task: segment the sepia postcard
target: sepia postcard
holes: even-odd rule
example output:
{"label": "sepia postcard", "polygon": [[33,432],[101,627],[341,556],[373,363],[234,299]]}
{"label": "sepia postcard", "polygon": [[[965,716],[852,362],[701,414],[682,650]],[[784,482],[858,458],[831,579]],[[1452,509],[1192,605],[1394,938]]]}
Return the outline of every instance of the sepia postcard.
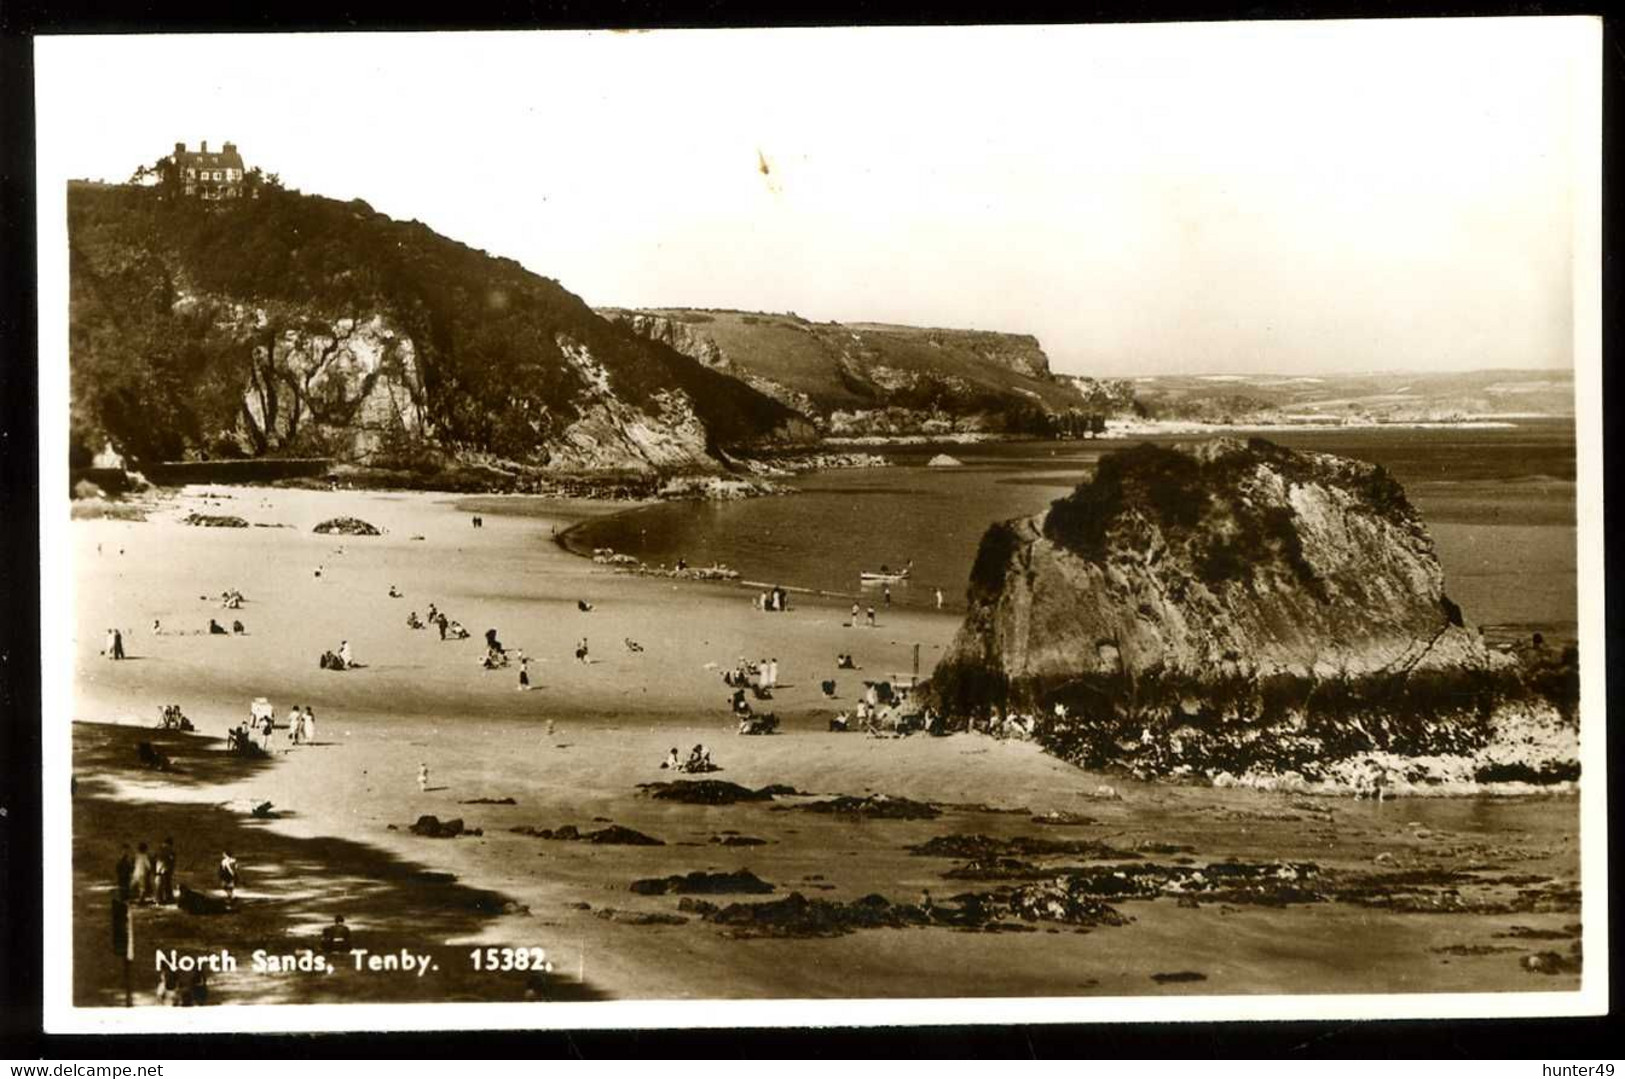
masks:
{"label": "sepia postcard", "polygon": [[1601,20],[1541,17],[1208,24],[44,37],[37,40],[46,1028],[54,1033],[795,1026],[1083,1021],[1596,1015],[1607,1010],[1600,288]]}

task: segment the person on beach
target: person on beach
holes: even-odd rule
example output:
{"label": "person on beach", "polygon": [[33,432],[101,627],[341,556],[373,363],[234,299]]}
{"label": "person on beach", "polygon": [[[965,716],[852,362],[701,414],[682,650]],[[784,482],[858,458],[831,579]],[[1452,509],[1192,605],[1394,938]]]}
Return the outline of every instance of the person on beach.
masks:
{"label": "person on beach", "polygon": [[443,641],[447,638],[447,620],[443,613],[436,619],[432,619],[437,626],[439,633],[440,640]]}
{"label": "person on beach", "polygon": [[104,646],[100,653],[103,656],[109,659],[113,659],[113,636],[114,632],[112,628],[107,628],[104,639]]}
{"label": "person on beach", "polygon": [[150,902],[153,894],[153,877],[154,871],[153,862],[146,843],[140,842],[134,857],[131,872],[130,897],[133,902],[140,903]]}
{"label": "person on beach", "polygon": [[527,692],[530,688],[530,680],[528,672],[528,658],[521,658],[518,680],[518,690]]}
{"label": "person on beach", "polygon": [[153,619],[152,632],[155,635],[161,635],[162,631],[159,619]]}
{"label": "person on beach", "polygon": [[299,705],[291,706],[287,716],[288,737],[291,744],[296,745],[300,743],[303,731],[302,724],[302,713]]}
{"label": "person on beach", "polygon": [[353,655],[348,641],[344,639],[341,643],[338,653],[339,657],[345,668],[348,668],[354,665]]}
{"label": "person on beach", "polygon": [[125,655],[122,632],[116,628],[113,631],[113,659],[118,660],[124,660]]}
{"label": "person on beach", "polygon": [[850,618],[850,625],[854,627],[859,626],[860,612],[860,605],[855,601],[851,607]]}
{"label": "person on beach", "polygon": [[680,766],[679,752],[677,747],[671,747],[667,759],[660,766],[660,768],[675,771],[679,770]]}
{"label": "person on beach", "polygon": [[324,953],[347,953],[351,951],[351,937],[350,930],[345,924],[344,915],[336,915],[332,924],[324,928],[322,936]]}
{"label": "person on beach", "polygon": [[589,662],[589,650],[587,638],[583,637],[578,644],[575,650],[575,657],[577,661],[585,665]]}
{"label": "person on beach", "polygon": [[877,624],[876,621],[876,613],[874,608],[871,604],[866,610],[867,625],[871,628],[875,628]]}
{"label": "person on beach", "polygon": [[263,748],[269,753],[272,745],[272,737],[274,729],[274,721],[272,715],[266,714],[263,719],[260,726],[262,737]]}
{"label": "person on beach", "polygon": [[439,621],[439,613],[435,602],[430,602],[427,608],[427,618],[430,623]]}
{"label": "person on beach", "polygon": [[779,669],[776,657],[769,660],[767,666],[767,688],[772,689],[777,688]]}
{"label": "person on beach", "polygon": [[171,905],[175,900],[174,883],[177,855],[172,837],[166,837],[154,861],[154,866],[156,881],[156,902],[160,905]]}
{"label": "person on beach", "polygon": [[246,635],[246,630],[244,624],[239,620],[233,620],[232,627],[232,633],[235,635]]}
{"label": "person on beach", "polygon": [[214,619],[212,617],[209,621],[208,631],[210,635],[227,635],[227,630]]}
{"label": "person on beach", "polygon": [[226,901],[228,905],[233,902],[235,888],[238,881],[238,861],[234,858],[229,850],[223,850],[218,868],[218,878],[221,886],[225,893]]}
{"label": "person on beach", "polygon": [[883,585],[883,606],[890,608],[892,601],[892,596],[889,584]]}
{"label": "person on beach", "polygon": [[323,567],[319,564],[314,571],[314,577],[319,580],[322,577]]}
{"label": "person on beach", "polygon": [[388,596],[391,598],[402,598],[402,594],[392,583],[388,590]]}
{"label": "person on beach", "polygon": [[122,844],[121,854],[116,864],[115,871],[117,892],[119,899],[126,900],[130,898],[135,865],[134,856],[129,843]]}
{"label": "person on beach", "polygon": [[307,744],[313,744],[315,740],[315,718],[313,710],[307,707],[303,710],[302,721],[302,739]]}
{"label": "person on beach", "polygon": [[426,792],[429,781],[429,771],[426,763],[421,763],[417,775],[417,782],[421,793]]}
{"label": "person on beach", "polygon": [[408,627],[415,630],[423,628],[424,624],[414,609],[409,614],[406,621]]}

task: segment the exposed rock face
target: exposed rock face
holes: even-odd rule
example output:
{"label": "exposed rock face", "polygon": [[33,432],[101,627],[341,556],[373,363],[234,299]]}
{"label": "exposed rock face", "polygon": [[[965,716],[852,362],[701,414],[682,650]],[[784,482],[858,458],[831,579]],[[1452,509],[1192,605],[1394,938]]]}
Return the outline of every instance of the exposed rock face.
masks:
{"label": "exposed rock face", "polygon": [[1292,451],[1265,441],[1219,439],[1185,451],[1146,445],[1103,457],[1094,478],[1041,514],[990,527],[973,568],[967,619],[932,678],[930,695],[953,715],[976,716],[993,709],[1036,711],[1032,733],[1046,747],[1076,760],[1125,764],[1139,771],[1247,774],[1260,767],[1328,778],[1328,762],[1364,755],[1390,772],[1395,758],[1459,758],[1465,772],[1514,757],[1534,775],[1572,776],[1577,677],[1575,659],[1536,669],[1488,648],[1449,599],[1427,530],[1397,483],[1378,466],[1327,455]]}
{"label": "exposed rock face", "polygon": [[71,436],[76,466],[93,465],[94,447],[108,445],[139,463],[230,458],[326,458],[401,472],[494,470],[502,475],[717,473],[732,456],[805,444],[818,433],[803,415],[735,378],[601,318],[557,282],[443,237],[417,222],[394,221],[368,207],[267,187],[258,198],[206,209],[141,187],[69,185]]}
{"label": "exposed rock face", "polygon": [[973,575],[970,613],[945,663],[992,668],[1012,682],[1058,683],[1081,673],[1168,671],[1204,676],[1237,669],[1325,676],[1493,662],[1490,654],[1447,597],[1430,536],[1398,485],[1380,467],[1321,454],[1297,453],[1257,439],[1247,444],[1222,438],[1189,452],[1145,446],[1102,458],[1096,478],[1036,517],[995,525],[985,538]]}

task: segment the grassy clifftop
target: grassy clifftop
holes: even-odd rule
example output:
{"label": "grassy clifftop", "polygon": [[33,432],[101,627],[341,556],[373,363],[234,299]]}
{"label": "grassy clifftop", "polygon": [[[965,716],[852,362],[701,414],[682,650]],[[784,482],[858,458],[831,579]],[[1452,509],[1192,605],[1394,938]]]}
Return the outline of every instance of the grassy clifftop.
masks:
{"label": "grassy clifftop", "polygon": [[1086,399],[1070,381],[1054,377],[1038,340],[1029,335],[868,323],[812,322],[795,315],[721,310],[662,308],[641,310],[605,309],[602,313],[652,339],[662,341],[716,369],[736,374],[836,432],[873,423],[965,422],[985,429],[1045,432],[1043,418],[1086,408]]}
{"label": "grassy clifftop", "polygon": [[[789,408],[661,344],[609,324],[556,281],[441,236],[418,221],[395,221],[365,205],[268,188],[260,198],[207,207],[139,187],[72,185],[69,194],[73,435],[79,453],[108,439],[140,459],[173,459],[189,453],[326,453],[360,422],[382,425],[373,442],[396,442],[401,452],[471,452],[547,466],[564,447],[581,446],[580,424],[591,421],[590,442],[605,445],[604,429],[703,428],[703,450],[797,437],[800,420]],[[379,407],[380,384],[411,407]],[[364,348],[348,339],[362,326],[373,328]],[[289,417],[314,416],[322,422],[290,423]]]}

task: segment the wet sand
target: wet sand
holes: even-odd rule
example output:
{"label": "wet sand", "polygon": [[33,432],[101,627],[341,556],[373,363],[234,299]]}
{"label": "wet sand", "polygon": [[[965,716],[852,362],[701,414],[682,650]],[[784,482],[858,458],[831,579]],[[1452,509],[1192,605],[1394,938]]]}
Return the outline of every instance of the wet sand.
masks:
{"label": "wet sand", "polygon": [[[216,487],[164,501],[147,522],[75,521],[77,699],[75,703],[75,1001],[122,1003],[121,971],[105,945],[113,866],[120,841],[178,839],[183,883],[212,892],[219,847],[229,846],[244,868],[238,913],[201,916],[141,909],[137,940],[187,950],[231,947],[245,969],[212,979],[215,1002],[452,1000],[585,996],[657,998],[1573,990],[1578,975],[1528,972],[1525,956],[1568,949],[1578,905],[1559,896],[1578,876],[1578,803],[1572,798],[1357,801],[1143,783],[1082,772],[1023,744],[970,735],[884,739],[826,732],[829,714],[853,703],[861,677],[906,677],[918,642],[925,674],[957,629],[957,617],[919,609],[881,611],[879,629],[847,627],[846,605],[800,598],[790,613],[759,613],[740,587],[622,575],[560,551],[552,536],[585,516],[619,508],[593,504],[479,500],[484,529],[451,496]],[[1088,927],[1035,921],[1022,932],[973,932],[940,926],[860,930],[827,938],[740,938],[665,896],[630,892],[636,879],[746,868],[776,887],[770,896],[704,896],[720,904],[803,896],[846,902],[875,892],[898,904],[991,890],[1004,882],[944,878],[959,860],[911,854],[907,848],[952,833],[1101,840],[1143,864],[1310,861],[1329,871],[1471,878],[1434,887],[1407,909],[1349,901],[1180,905],[1171,895],[1111,901],[1130,924]],[[712,807],[654,800],[637,785],[674,778],[658,767],[668,748],[711,747],[719,780],[833,796],[879,793],[943,806],[936,820],[871,820],[796,811],[810,796]],[[253,974],[248,953],[310,947],[333,914],[344,913],[359,947],[432,951],[440,968],[422,977]],[[719,671],[742,656],[780,660],[779,736],[736,737]],[[222,736],[257,696],[316,710],[318,745],[290,747],[282,729],[264,762],[227,755]],[[546,948],[556,973],[539,983],[517,973],[473,972],[467,953],[478,944]],[[514,834],[511,827],[599,829],[612,822],[663,840],[664,846],[611,846]],[[530,692],[517,692],[517,669],[481,670],[485,628],[532,657]],[[474,635],[456,643],[404,624],[433,601]],[[460,818],[483,835],[434,840],[406,830],[420,814]],[[381,537],[315,536],[313,524],[346,514],[385,528]],[[178,703],[199,727],[196,736],[146,732],[165,703]],[[192,509],[292,527],[196,528],[178,523]],[[168,748],[176,772],[137,768],[134,744],[144,739]],[[346,638],[365,668],[321,671],[316,658]],[[107,625],[124,628],[129,661],[111,662],[97,655]],[[1031,822],[1032,813],[1084,813],[1096,823],[1061,828]],[[207,636],[208,619],[244,621],[246,636]],[[150,959],[143,959],[135,999],[152,1004]],[[221,610],[218,595],[232,587],[248,596],[240,611]],[[852,651],[864,671],[835,671],[839,651]],[[767,841],[759,846],[722,846],[730,832]],[[835,677],[840,701],[825,701],[818,682]],[[267,800],[277,815],[257,820],[247,810]],[[584,635],[592,663],[572,655]]]}

